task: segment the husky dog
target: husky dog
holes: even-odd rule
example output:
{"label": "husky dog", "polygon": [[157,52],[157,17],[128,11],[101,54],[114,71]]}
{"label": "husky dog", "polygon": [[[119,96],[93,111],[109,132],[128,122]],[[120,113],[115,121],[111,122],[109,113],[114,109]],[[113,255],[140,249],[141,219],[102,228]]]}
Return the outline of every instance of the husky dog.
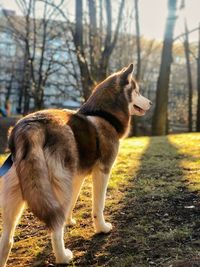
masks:
{"label": "husky dog", "polygon": [[11,152],[13,163],[8,172],[3,176],[2,195],[3,230],[0,243],[0,267],[5,266],[13,241],[13,235],[18,221],[22,213],[25,202],[40,220],[44,222],[51,231],[52,246],[56,259],[56,263],[69,263],[73,256],[71,251],[64,248],[63,231],[65,222],[69,225],[75,223],[72,214],[83,180],[87,175],[92,174],[93,184],[93,203],[92,214],[96,233],[107,233],[111,231],[112,225],[105,221],[103,213],[104,209],[106,192],[110,171],[118,153],[119,141],[128,131],[131,115],[142,116],[151,107],[151,102],[140,94],[136,81],[132,78],[133,64],[113,74],[96,86],[91,96],[81,108],[75,112],[68,110],[44,110],[33,113],[20,120],[11,131],[9,139],[9,147]]}

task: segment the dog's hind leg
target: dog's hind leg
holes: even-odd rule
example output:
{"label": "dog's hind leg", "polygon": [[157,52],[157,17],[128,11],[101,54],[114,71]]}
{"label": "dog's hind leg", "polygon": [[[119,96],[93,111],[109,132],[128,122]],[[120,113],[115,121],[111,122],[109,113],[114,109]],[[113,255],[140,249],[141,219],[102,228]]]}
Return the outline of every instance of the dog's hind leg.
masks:
{"label": "dog's hind leg", "polygon": [[4,178],[2,192],[2,209],[3,225],[3,229],[0,241],[0,267],[2,267],[6,266],[6,264],[13,242],[13,237],[16,225],[22,213],[24,205],[24,201],[23,201],[20,188],[14,167],[12,167],[12,168],[9,172]]}
{"label": "dog's hind leg", "polygon": [[63,240],[64,234],[64,226],[59,227],[61,228],[57,228],[57,229],[52,231],[52,233],[51,237],[53,250],[56,258],[56,263],[62,264],[67,263],[68,263],[72,260],[73,256],[72,252],[68,249],[65,249],[64,242],[64,238]]}
{"label": "dog's hind leg", "polygon": [[[53,189],[57,198],[59,202],[63,207],[65,211],[65,217],[63,221],[58,224],[60,225],[58,225],[52,229],[51,238],[53,250],[56,258],[56,263],[65,264],[63,263],[68,263],[72,260],[73,256],[72,252],[68,249],[65,249],[64,242],[64,226],[66,219],[67,218],[68,218],[70,207],[72,192],[71,178],[71,173],[68,171],[63,171],[63,167],[58,165],[60,164],[56,164],[57,168],[55,168],[54,175],[52,178],[52,183]],[[55,162],[54,160],[51,166],[54,166]]]}
{"label": "dog's hind leg", "polygon": [[72,193],[71,198],[69,211],[66,222],[67,226],[72,226],[76,224],[76,220],[74,218],[73,220],[72,213],[78,198],[80,191],[82,185],[84,180],[84,177],[75,177],[73,178],[72,187]]}

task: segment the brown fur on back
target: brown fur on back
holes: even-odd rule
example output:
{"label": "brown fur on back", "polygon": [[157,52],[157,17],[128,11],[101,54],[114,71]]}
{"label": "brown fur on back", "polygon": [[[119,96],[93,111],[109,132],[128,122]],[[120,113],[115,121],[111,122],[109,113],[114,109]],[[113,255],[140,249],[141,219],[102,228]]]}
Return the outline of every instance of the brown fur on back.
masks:
{"label": "brown fur on back", "polygon": [[74,134],[76,142],[79,155],[79,165],[80,169],[85,170],[87,170],[87,172],[90,172],[91,167],[92,167],[99,156],[99,139],[97,131],[93,124],[84,116],[79,114],[75,114],[70,117],[70,118],[67,124],[70,126]]}

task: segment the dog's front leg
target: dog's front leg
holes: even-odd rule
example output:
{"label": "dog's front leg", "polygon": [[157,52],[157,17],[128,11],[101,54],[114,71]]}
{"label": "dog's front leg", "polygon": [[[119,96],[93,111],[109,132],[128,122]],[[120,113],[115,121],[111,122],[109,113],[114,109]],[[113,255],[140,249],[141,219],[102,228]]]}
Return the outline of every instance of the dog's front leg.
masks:
{"label": "dog's front leg", "polygon": [[107,173],[103,172],[100,168],[94,170],[92,177],[93,181],[93,208],[92,212],[95,230],[96,233],[107,233],[111,231],[113,226],[109,223],[105,222],[103,211],[104,211],[105,202],[107,186],[109,177],[109,173]]}

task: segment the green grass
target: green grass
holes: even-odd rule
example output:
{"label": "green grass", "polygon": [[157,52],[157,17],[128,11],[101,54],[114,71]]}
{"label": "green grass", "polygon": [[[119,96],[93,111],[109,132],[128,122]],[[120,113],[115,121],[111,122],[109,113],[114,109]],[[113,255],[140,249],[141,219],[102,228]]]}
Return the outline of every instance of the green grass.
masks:
{"label": "green grass", "polygon": [[[200,133],[171,135],[166,137],[151,137],[132,138],[122,141],[120,153],[113,170],[108,189],[105,214],[108,221],[113,223],[113,232],[108,235],[94,235],[91,218],[91,178],[87,179],[77,204],[74,214],[78,225],[66,230],[65,239],[66,246],[73,250],[74,260],[71,266],[132,266],[136,267],[157,266],[186,266],[200,266],[200,194]],[[15,243],[7,266],[47,266],[54,261],[50,243],[49,235],[44,226],[29,212],[25,212],[16,232]],[[0,164],[4,157],[0,156]]]}

